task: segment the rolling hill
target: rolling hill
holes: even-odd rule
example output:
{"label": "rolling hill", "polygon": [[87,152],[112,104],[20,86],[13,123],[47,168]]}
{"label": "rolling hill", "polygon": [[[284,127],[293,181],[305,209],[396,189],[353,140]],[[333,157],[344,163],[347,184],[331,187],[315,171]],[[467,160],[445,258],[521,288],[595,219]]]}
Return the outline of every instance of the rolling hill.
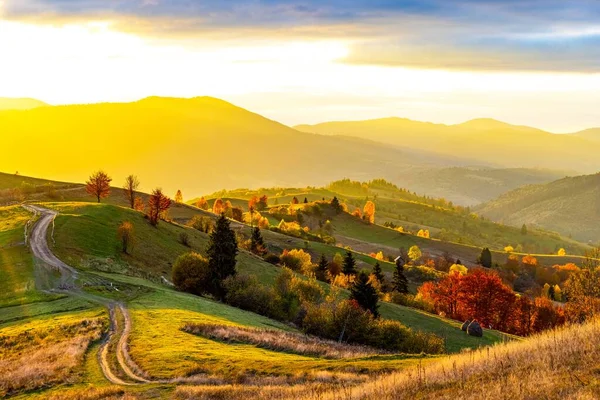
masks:
{"label": "rolling hill", "polygon": [[509,191],[525,185],[547,183],[563,177],[570,173],[545,169],[519,168],[510,168],[502,169],[475,167],[453,167],[447,168],[431,169],[409,175],[396,176],[395,182],[418,193],[426,194],[431,197],[444,198],[457,204],[468,206],[476,205],[493,199]]}
{"label": "rolling hill", "polygon": [[0,110],[27,110],[42,107],[49,105],[39,100],[28,98],[6,98],[0,97]]}
{"label": "rolling hill", "polygon": [[126,175],[138,174],[146,191],[160,185],[170,194],[181,188],[185,196],[234,187],[322,184],[346,176],[359,179],[390,175],[396,171],[408,172],[439,165],[462,165],[463,161],[453,156],[438,156],[426,151],[407,151],[384,144],[356,138],[345,138],[303,133],[221,100],[207,97],[184,99],[154,97],[131,103],[119,103],[44,107],[32,110],[0,112],[0,126],[4,148],[21,149],[4,154],[0,161],[0,171],[13,172],[65,181],[84,182],[93,170],[103,168],[115,179],[113,183],[119,186]]}
{"label": "rolling hill", "polygon": [[577,135],[564,135],[554,134],[530,127],[512,125],[491,119],[478,119],[455,125],[446,125],[420,122],[399,118],[385,118],[374,120],[360,121],[330,122],[314,125],[301,125],[294,127],[301,131],[321,134],[355,136],[420,150],[427,150],[439,154],[460,156],[477,160],[481,165],[512,168],[517,167],[574,170],[584,173],[596,172],[600,167],[597,155],[600,150],[600,143]]}
{"label": "rolling hill", "polygon": [[598,142],[600,142],[600,128],[591,128],[578,132],[577,132],[572,135],[588,140]]}
{"label": "rolling hill", "polygon": [[531,185],[520,188],[505,194],[494,200],[484,204],[477,208],[477,212],[492,219],[508,224],[518,226],[524,223],[533,226],[537,226],[553,230],[580,240],[596,243],[600,240],[600,227],[598,223],[600,219],[600,174],[564,178],[545,185]]}

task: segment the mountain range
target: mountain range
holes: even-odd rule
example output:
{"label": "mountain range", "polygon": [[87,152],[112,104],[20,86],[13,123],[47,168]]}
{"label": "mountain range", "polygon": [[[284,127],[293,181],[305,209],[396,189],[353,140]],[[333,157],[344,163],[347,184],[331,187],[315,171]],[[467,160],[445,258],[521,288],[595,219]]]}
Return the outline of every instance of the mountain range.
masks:
{"label": "mountain range", "polygon": [[555,134],[531,127],[513,125],[491,119],[477,119],[454,125],[435,124],[399,118],[385,118],[381,119],[362,121],[328,122],[315,125],[301,125],[294,127],[300,131],[328,135],[340,135],[367,138],[384,143],[411,148],[417,150],[425,150],[441,155],[451,155],[471,159],[482,165],[506,168],[520,167],[571,170],[581,173],[593,173],[600,170],[600,159],[596,156],[600,150],[600,128],[569,134]]}
{"label": "mountain range", "polygon": [[[524,184],[545,183],[587,169],[600,168],[595,154],[600,148],[600,142],[585,138],[592,135],[585,132],[575,135],[554,135],[533,128],[513,126],[496,121],[480,119],[454,126],[426,123],[394,118],[373,121],[330,123],[313,127],[301,126],[295,129],[219,99],[203,97],[189,99],[152,97],[134,102],[40,107],[21,110],[0,110],[0,128],[6,148],[22,149],[0,157],[0,171],[32,176],[45,176],[54,180],[84,182],[94,170],[105,169],[114,179],[113,185],[118,185],[129,174],[138,174],[146,191],[161,185],[170,194],[179,189],[188,197],[226,188],[323,185],[336,179],[349,178],[362,181],[380,177],[428,196],[443,197],[462,205],[478,204]],[[514,143],[521,141],[534,148],[527,157],[514,152]]]}

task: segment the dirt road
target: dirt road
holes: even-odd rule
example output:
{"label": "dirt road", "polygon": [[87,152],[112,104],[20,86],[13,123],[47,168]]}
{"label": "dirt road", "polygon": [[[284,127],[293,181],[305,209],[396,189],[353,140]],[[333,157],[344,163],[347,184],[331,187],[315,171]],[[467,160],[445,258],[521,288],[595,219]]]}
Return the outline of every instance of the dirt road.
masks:
{"label": "dirt road", "polygon": [[128,353],[127,344],[132,322],[126,307],[122,304],[109,299],[85,293],[76,285],[79,275],[77,270],[61,261],[53,254],[48,245],[48,230],[59,212],[33,205],[22,205],[25,209],[40,216],[30,233],[29,242],[34,257],[40,262],[35,265],[60,272],[61,278],[59,286],[51,290],[79,297],[86,300],[100,304],[108,308],[110,321],[110,329],[102,343],[98,353],[98,359],[105,378],[114,384],[128,385],[153,382],[143,377],[140,368],[135,365]]}

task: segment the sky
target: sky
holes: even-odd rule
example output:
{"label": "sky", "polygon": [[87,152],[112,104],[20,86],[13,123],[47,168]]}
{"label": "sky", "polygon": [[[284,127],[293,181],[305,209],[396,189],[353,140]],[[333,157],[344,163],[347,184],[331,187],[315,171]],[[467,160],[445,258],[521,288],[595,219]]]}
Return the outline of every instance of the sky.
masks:
{"label": "sky", "polygon": [[32,97],[54,104],[133,101],[151,95],[183,97],[216,96],[289,125],[336,120],[353,120],[395,116],[442,123],[458,123],[473,118],[488,117],[542,128],[554,132],[570,132],[600,125],[600,0],[414,0],[402,1],[380,0],[289,1],[271,0],[0,0],[0,97]]}

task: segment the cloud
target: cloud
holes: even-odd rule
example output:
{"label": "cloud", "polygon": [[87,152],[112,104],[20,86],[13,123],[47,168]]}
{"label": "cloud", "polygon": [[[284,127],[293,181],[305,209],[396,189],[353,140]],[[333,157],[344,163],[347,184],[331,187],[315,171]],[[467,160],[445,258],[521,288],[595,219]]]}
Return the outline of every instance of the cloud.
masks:
{"label": "cloud", "polygon": [[283,40],[291,38],[345,40],[352,52],[343,62],[350,64],[365,64],[439,69],[600,72],[600,3],[596,0],[344,0],[323,1],[313,0],[288,1],[278,0],[31,0],[4,0],[4,18],[39,23],[69,23],[94,20],[111,21],[118,30],[163,40],[205,39],[210,40]]}

